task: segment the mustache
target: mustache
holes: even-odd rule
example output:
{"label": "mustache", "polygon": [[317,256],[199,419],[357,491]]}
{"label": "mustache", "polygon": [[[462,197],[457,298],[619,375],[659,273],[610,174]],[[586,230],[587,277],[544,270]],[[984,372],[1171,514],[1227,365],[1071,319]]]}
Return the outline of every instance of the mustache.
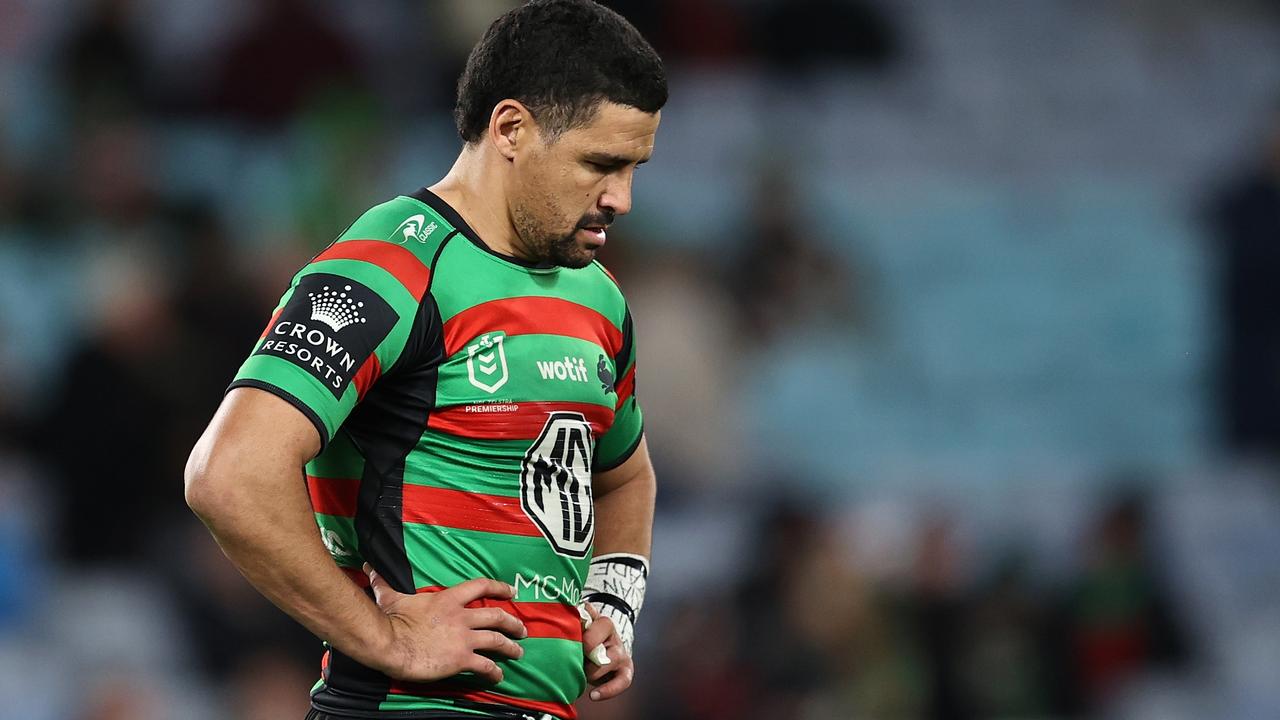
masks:
{"label": "mustache", "polygon": [[578,223],[576,227],[579,229],[584,229],[588,227],[601,227],[611,225],[615,216],[613,212],[603,211],[602,212],[590,214],[583,217]]}

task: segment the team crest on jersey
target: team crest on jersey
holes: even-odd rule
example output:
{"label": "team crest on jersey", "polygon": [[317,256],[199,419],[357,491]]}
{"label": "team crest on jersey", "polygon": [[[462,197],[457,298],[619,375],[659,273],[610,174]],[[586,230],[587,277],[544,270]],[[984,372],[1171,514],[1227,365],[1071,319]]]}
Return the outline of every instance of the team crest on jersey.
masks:
{"label": "team crest on jersey", "polygon": [[553,412],[523,459],[521,475],[521,506],[525,513],[537,526],[558,554],[576,558],[586,557],[594,538],[594,511],[591,484],[591,466],[593,451],[593,435],[585,416],[575,412]]}
{"label": "team crest on jersey", "polygon": [[467,363],[468,379],[472,385],[489,393],[493,393],[505,385],[509,378],[508,368],[504,345],[505,335],[487,332],[467,347],[468,356]]}

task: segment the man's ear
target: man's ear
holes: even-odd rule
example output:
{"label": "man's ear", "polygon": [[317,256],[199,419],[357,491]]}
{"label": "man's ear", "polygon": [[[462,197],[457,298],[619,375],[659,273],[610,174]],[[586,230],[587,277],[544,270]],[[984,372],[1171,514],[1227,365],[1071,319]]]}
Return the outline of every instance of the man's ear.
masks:
{"label": "man's ear", "polygon": [[505,99],[496,104],[492,112],[488,128],[488,137],[490,142],[501,155],[508,160],[513,160],[520,149],[537,140],[538,128],[528,108],[515,99]]}

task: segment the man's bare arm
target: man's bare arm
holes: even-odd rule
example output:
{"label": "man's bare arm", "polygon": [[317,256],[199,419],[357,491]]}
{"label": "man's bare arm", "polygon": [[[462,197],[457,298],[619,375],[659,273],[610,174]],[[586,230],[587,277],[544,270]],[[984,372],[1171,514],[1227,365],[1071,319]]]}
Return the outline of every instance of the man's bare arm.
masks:
{"label": "man's bare arm", "polygon": [[630,458],[616,468],[592,475],[592,484],[596,522],[595,554],[626,553],[638,555],[648,558],[650,554],[656,492],[656,477],[647,449],[647,440],[642,439]]}
{"label": "man's bare arm", "polygon": [[466,609],[465,604],[481,597],[512,598],[514,589],[496,580],[475,579],[440,593],[415,596],[396,593],[372,572],[378,603],[374,602],[338,568],[322,544],[305,487],[303,465],[321,449],[317,430],[301,412],[274,394],[253,388],[236,388],[229,393],[190,456],[185,473],[187,502],[210,530],[229,559],[262,594],[331,645],[364,665],[403,680],[434,680],[470,670],[496,682],[502,678],[501,668],[476,651],[490,651],[517,658],[524,652],[510,637],[525,638],[525,627],[514,617],[496,608]]}
{"label": "man's bare arm", "polygon": [[[632,455],[620,466],[593,476],[592,482],[596,520],[595,554],[597,558],[617,553],[648,558],[650,554],[656,490],[656,478],[647,450],[647,442],[642,438]],[[609,662],[602,665],[593,661],[584,664],[588,681],[595,686],[589,696],[594,700],[606,700],[623,692],[631,685],[634,675],[634,664],[626,644],[609,617],[605,617],[589,602],[583,604],[592,619],[584,634],[584,650],[589,652],[601,644],[605,646]],[[618,615],[626,630],[630,631],[631,620]]]}

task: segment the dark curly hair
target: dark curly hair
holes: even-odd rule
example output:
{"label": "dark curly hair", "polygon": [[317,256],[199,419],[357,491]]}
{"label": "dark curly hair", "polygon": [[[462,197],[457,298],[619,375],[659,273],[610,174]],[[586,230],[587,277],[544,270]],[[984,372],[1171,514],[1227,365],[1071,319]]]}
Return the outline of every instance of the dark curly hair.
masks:
{"label": "dark curly hair", "polygon": [[509,97],[525,104],[551,138],[590,121],[601,101],[606,100],[652,113],[658,111],[669,97],[662,60],[638,31],[619,14],[590,0],[534,0],[497,18],[471,52],[459,81],[454,117],[461,139],[471,144],[484,136],[495,104]]}

